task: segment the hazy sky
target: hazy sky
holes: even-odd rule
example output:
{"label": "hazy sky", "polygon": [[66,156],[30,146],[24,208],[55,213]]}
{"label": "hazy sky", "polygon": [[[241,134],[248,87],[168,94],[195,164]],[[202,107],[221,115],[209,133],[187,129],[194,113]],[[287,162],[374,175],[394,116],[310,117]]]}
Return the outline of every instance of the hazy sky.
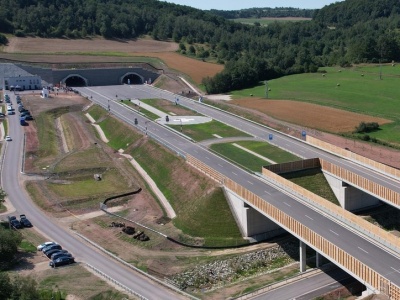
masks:
{"label": "hazy sky", "polygon": [[316,9],[332,3],[339,2],[335,0],[286,0],[239,0],[167,0],[166,2],[190,6],[196,8],[206,10],[212,9],[225,10],[237,10],[245,8],[262,7],[284,7],[305,8]]}

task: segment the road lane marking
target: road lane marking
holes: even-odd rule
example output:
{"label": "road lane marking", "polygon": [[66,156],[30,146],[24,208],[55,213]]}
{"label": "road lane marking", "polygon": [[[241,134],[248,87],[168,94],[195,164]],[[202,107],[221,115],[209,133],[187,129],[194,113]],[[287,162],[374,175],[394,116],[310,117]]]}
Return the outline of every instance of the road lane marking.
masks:
{"label": "road lane marking", "polygon": [[222,167],[224,166],[218,163],[218,166]]}
{"label": "road lane marking", "polygon": [[209,160],[210,160],[210,158],[206,156],[205,158]]}
{"label": "road lane marking", "polygon": [[369,253],[365,250],[359,247],[357,248],[364,252],[368,254]]}
{"label": "road lane marking", "polygon": [[237,175],[237,174],[233,172],[231,173],[234,174],[236,177]]}
{"label": "road lane marking", "polygon": [[269,195],[271,195],[271,193],[265,190],[264,192]]}
{"label": "road lane marking", "polygon": [[254,184],[250,181],[246,181],[249,183],[252,185]]}
{"label": "road lane marking", "polygon": [[338,236],[339,236],[339,234],[332,230],[328,230],[331,232]]}
{"label": "road lane marking", "polygon": [[285,202],[282,202],[289,207],[291,207],[291,205]]}
{"label": "road lane marking", "polygon": [[193,151],[196,153],[198,153],[198,151],[196,150]]}
{"label": "road lane marking", "polygon": [[395,272],[400,273],[400,271],[392,267],[390,268],[393,269]]}
{"label": "road lane marking", "polygon": [[304,215],[311,220],[315,220],[314,219],[308,216],[308,215]]}

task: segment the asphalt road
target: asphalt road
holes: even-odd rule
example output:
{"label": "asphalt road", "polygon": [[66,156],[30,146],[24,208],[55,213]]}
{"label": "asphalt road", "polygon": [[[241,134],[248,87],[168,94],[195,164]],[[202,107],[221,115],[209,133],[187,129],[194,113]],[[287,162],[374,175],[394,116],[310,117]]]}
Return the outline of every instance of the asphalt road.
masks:
{"label": "asphalt road", "polygon": [[[6,147],[3,165],[1,175],[3,189],[7,192],[9,198],[16,210],[15,215],[26,214],[29,219],[37,230],[50,240],[57,242],[74,255],[78,263],[88,263],[132,290],[149,299],[159,300],[160,299],[183,299],[186,298],[154,282],[134,271],[126,267],[109,257],[94,249],[81,239],[71,230],[64,228],[57,223],[57,221],[46,214],[34,205],[27,194],[20,180],[21,161],[23,145],[23,131],[19,123],[19,116],[17,114],[8,116],[9,134],[13,140],[10,142],[4,142]],[[17,106],[14,95],[10,94],[15,109]],[[49,266],[49,272],[53,271]]]}
{"label": "asphalt road", "polygon": [[[140,123],[136,126],[142,130],[146,127],[148,132],[170,148],[183,155],[190,154],[216,170],[225,176],[235,181],[306,226],[313,229],[316,233],[322,236],[391,281],[400,286],[400,260],[394,256],[330,219],[317,212],[281,191],[263,182],[257,177],[231,164],[197,144],[190,142],[185,138],[158,124],[153,122],[146,123],[148,120],[138,113],[126,108],[119,103],[115,101],[117,94],[119,99],[164,97],[168,92],[161,92],[157,95],[153,88],[145,86],[109,86],[105,87],[94,87],[78,88],[83,95],[92,96],[93,101],[105,107],[110,104],[111,112],[122,120],[134,126],[133,121],[136,117]],[[242,120],[229,116],[225,118],[236,120],[236,127],[240,128]],[[170,94],[170,98],[174,100],[176,96]],[[249,127],[258,127],[250,123]],[[264,131],[263,136],[269,136]],[[257,128],[258,132],[263,129]],[[302,144],[296,147],[303,147]],[[225,123],[233,122],[233,120]]]}
{"label": "asphalt road", "polygon": [[246,299],[259,300],[268,300],[272,299],[279,300],[305,300],[314,299],[319,296],[322,295],[356,281],[343,271],[339,269],[335,269],[325,273],[321,273],[292,282],[290,282],[280,287],[256,296],[248,298]]}

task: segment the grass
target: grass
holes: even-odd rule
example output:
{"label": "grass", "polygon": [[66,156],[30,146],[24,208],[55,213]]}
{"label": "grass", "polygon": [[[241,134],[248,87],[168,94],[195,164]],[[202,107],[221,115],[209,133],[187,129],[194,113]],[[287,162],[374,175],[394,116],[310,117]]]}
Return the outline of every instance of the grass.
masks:
{"label": "grass", "polygon": [[57,195],[63,198],[75,198],[88,197],[92,198],[97,196],[100,197],[104,197],[108,194],[115,194],[122,193],[127,190],[128,184],[116,169],[110,169],[105,171],[102,175],[102,180],[98,181],[93,179],[93,174],[85,175],[78,178],[71,178],[70,184],[66,184],[48,183],[47,187]]}
{"label": "grass", "polygon": [[309,169],[295,172],[281,174],[281,176],[304,188],[325,199],[339,206],[340,205],[336,197],[320,169]]}
{"label": "grass", "polygon": [[101,122],[99,124],[109,141],[108,145],[112,148],[116,150],[125,149],[140,138],[140,135],[133,131],[131,127],[128,126],[123,122],[111,117],[107,117]]}
{"label": "grass", "polygon": [[98,105],[92,105],[87,111],[95,121],[97,121],[107,116],[108,112],[100,106]]}
{"label": "grass", "polygon": [[[269,98],[274,99],[291,100],[308,102],[373,116],[385,118],[394,121],[394,123],[382,125],[382,129],[369,135],[383,141],[394,142],[398,142],[400,135],[398,129],[400,125],[400,111],[398,108],[400,104],[400,91],[397,87],[400,73],[400,66],[382,66],[382,81],[379,77],[379,66],[361,66],[353,68],[344,68],[330,67],[320,68],[320,71],[325,73],[312,73],[287,76],[281,78],[268,81],[269,93]],[[251,93],[255,97],[265,98],[265,84],[261,83],[253,88],[231,92],[234,98],[248,97]]]}
{"label": "grass", "polygon": [[307,21],[303,19],[299,19],[277,18],[237,18],[235,19],[230,19],[233,21],[239,23],[253,25],[256,23],[258,23],[262,26],[267,26],[275,22],[280,22],[278,23],[285,22],[294,22]]}
{"label": "grass", "polygon": [[[232,161],[240,166],[250,170],[254,172],[261,172],[262,166],[266,166],[271,164],[271,163],[248,152],[237,147],[230,143],[218,143],[210,146],[211,149],[221,155]],[[290,161],[299,160],[298,157],[270,144],[262,142],[244,141],[238,141],[236,143],[273,161],[277,163],[281,163]]]}
{"label": "grass", "polygon": [[28,240],[24,239],[19,246],[24,252],[36,253],[37,252],[37,248],[30,242]]}
{"label": "grass", "polygon": [[225,245],[229,242],[235,244],[243,241],[238,228],[229,208],[221,189],[215,187],[215,183],[187,165],[183,159],[176,156],[151,140],[148,141],[132,151],[131,155],[135,157],[138,162],[155,182],[161,191],[169,201],[177,214],[177,218],[174,219],[175,226],[181,229],[184,234],[203,238],[206,245]]}
{"label": "grass", "polygon": [[[183,133],[191,138],[196,141],[200,141],[215,138],[214,134],[223,137],[248,137],[251,136],[239,130],[224,124],[218,121],[213,120],[213,121],[205,123],[199,124],[184,125],[183,129]],[[178,131],[180,131],[180,125],[168,125]]]}

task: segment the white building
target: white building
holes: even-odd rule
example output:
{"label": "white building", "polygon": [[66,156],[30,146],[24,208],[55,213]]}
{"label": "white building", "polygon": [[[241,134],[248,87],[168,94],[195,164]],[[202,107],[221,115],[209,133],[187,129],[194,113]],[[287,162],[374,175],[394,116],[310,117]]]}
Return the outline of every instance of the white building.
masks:
{"label": "white building", "polygon": [[18,91],[19,90],[42,90],[41,77],[36,75],[32,75],[30,76],[6,77],[4,79],[5,90],[10,90],[10,91],[14,90]]}

